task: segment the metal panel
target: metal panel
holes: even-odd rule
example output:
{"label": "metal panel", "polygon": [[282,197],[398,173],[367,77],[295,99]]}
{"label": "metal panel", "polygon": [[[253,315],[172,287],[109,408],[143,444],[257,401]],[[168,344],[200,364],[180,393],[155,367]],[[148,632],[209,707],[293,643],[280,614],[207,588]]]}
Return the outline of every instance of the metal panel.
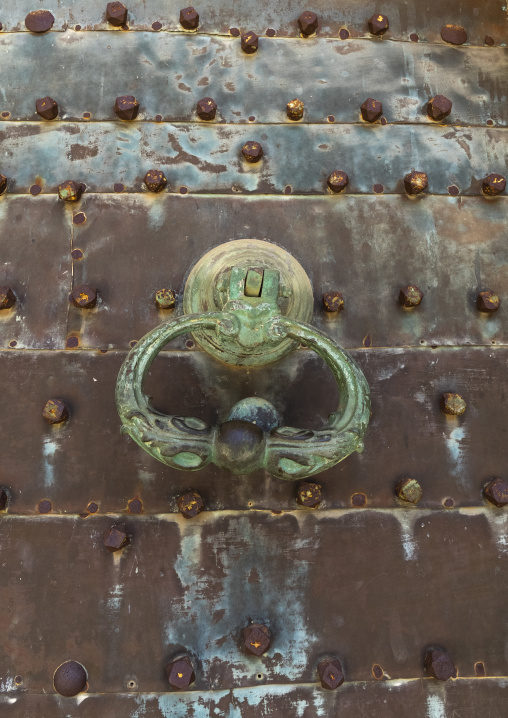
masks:
{"label": "metal panel", "polygon": [[[130,679],[144,692],[166,691],[165,665],[177,652],[187,651],[196,664],[195,690],[226,689],[269,684],[316,683],[316,665],[323,656],[336,653],[342,658],[348,681],[374,681],[372,666],[377,663],[392,680],[423,677],[422,658],[427,645],[444,645],[451,652],[460,677],[474,677],[476,661],[483,661],[489,676],[507,676],[504,630],[492,631],[505,607],[505,590],[497,577],[507,570],[508,554],[504,537],[508,519],[504,513],[488,509],[410,513],[352,509],[309,513],[231,512],[201,514],[196,520],[163,516],[121,520],[132,540],[122,554],[111,555],[103,545],[102,534],[119,521],[117,517],[5,518],[2,522],[2,572],[1,661],[11,677],[22,675],[25,689],[35,692],[51,689],[51,677],[58,664],[72,657],[87,667],[90,692],[124,692]],[[261,659],[247,655],[241,647],[241,631],[251,618],[267,623],[273,633],[272,646]],[[35,637],[30,645],[20,640],[20,626],[25,636]],[[404,601],[394,600],[393,585]]]}
{"label": "metal panel", "polygon": [[507,679],[459,679],[440,686],[429,680],[362,682],[345,684],[340,691],[324,691],[314,686],[261,686],[213,692],[200,691],[198,700],[194,692],[175,693],[106,695],[84,694],[77,699],[64,699],[57,695],[24,694],[19,690],[0,701],[4,714],[9,718],[22,714],[26,718],[64,714],[69,718],[117,718],[123,716],[134,718],[180,718],[184,715],[194,718],[208,718],[211,714],[231,718],[257,718],[261,715],[273,718],[286,718],[295,712],[304,718],[339,715],[343,718],[363,718],[370,714],[380,718],[407,718],[409,713],[413,718],[426,718],[443,715],[465,718],[476,718],[488,709],[493,717],[502,716],[506,698]]}
{"label": "metal panel", "polygon": [[[451,115],[444,121],[445,125],[485,125],[488,120],[499,126],[506,126],[508,119],[508,86],[505,51],[500,48],[459,48],[406,43],[328,40],[307,41],[275,39],[262,40],[257,54],[249,56],[241,51],[238,39],[187,35],[177,36],[149,33],[68,33],[35,37],[28,34],[0,35],[0,59],[3,69],[3,91],[0,103],[0,111],[10,113],[10,120],[36,120],[35,100],[48,94],[59,103],[59,119],[80,121],[89,112],[92,121],[116,119],[113,108],[117,95],[134,94],[142,106],[137,120],[154,121],[157,115],[167,122],[196,120],[196,102],[210,94],[218,104],[216,123],[245,123],[254,116],[252,131],[256,132],[258,123],[291,123],[286,116],[286,103],[296,96],[306,104],[304,123],[326,123],[331,115],[336,123],[356,123],[360,121],[360,105],[370,96],[382,101],[387,123],[433,123],[427,117],[425,107],[429,99],[440,92],[454,102]],[[385,136],[384,155],[394,143],[393,139]]]}
{"label": "metal panel", "polygon": [[[417,33],[421,41],[442,42],[439,29],[449,22],[466,26],[471,44],[484,45],[485,35],[492,35],[496,43],[506,43],[506,12],[501,2],[489,2],[479,7],[475,0],[434,0],[426,4],[409,3],[405,0],[344,0],[338,5],[325,0],[314,0],[310,5],[294,0],[275,3],[264,0],[256,3],[254,13],[251,0],[201,0],[197,5],[200,15],[200,33],[226,33],[231,26],[264,34],[266,28],[272,28],[281,36],[295,36],[299,34],[297,19],[303,10],[311,9],[320,16],[319,35],[337,35],[340,29],[347,27],[352,36],[368,36],[367,19],[374,13],[383,12],[389,16],[391,27],[388,37],[408,40],[411,33]],[[25,31],[24,18],[28,12],[41,8],[52,11],[56,20],[53,30],[62,30],[68,25],[78,24],[85,29],[99,28],[111,30],[105,21],[105,1],[100,0],[84,3],[79,0],[19,0],[3,9],[2,20],[6,30]],[[129,9],[128,26],[137,29],[150,29],[153,21],[160,21],[166,30],[181,31],[178,19],[182,2],[178,0],[151,0],[150,4],[142,0],[129,0],[127,4]]]}
{"label": "metal panel", "polygon": [[[44,191],[55,192],[58,184],[69,178],[85,183],[89,192],[111,192],[117,182],[136,192],[142,191],[144,174],[151,168],[163,169],[174,192],[182,185],[193,193],[327,194],[326,179],[333,170],[340,169],[351,175],[347,192],[371,194],[375,191],[404,194],[403,177],[414,169],[428,173],[430,193],[448,195],[448,187],[455,184],[464,195],[481,195],[481,181],[487,174],[504,170],[508,136],[503,129],[387,126],[326,126],[313,125],[240,127],[187,124],[125,123],[119,128],[117,123],[69,124],[0,123],[0,133],[5,151],[1,172],[10,179],[8,192],[28,192],[38,176]],[[260,163],[248,164],[241,154],[242,146],[251,139],[262,143],[264,155]]]}
{"label": "metal panel", "polygon": [[65,344],[68,304],[67,297],[72,287],[71,239],[72,215],[65,211],[53,212],[56,202],[54,197],[41,198],[41,202],[36,205],[21,197],[0,200],[0,285],[9,285],[16,296],[16,302],[12,308],[1,312],[0,321],[2,347],[35,348],[44,349],[63,348]]}
{"label": "metal panel", "polygon": [[[176,511],[176,496],[191,487],[200,491],[209,510],[260,508],[282,511],[297,509],[294,483],[279,481],[262,472],[246,477],[235,476],[211,466],[190,476],[173,470],[151,458],[120,433],[114,398],[115,377],[126,354],[118,352],[7,353],[1,355],[0,376],[8,411],[0,419],[1,433],[9,436],[9,451],[4,453],[0,483],[9,486],[12,498],[9,513],[35,513],[40,500],[51,499],[54,513],[82,513],[90,501],[98,502],[101,512],[126,512],[128,500],[141,497],[146,514]],[[323,488],[323,508],[350,507],[352,494],[365,493],[368,506],[394,508],[401,517],[410,516],[412,508],[397,502],[394,487],[404,475],[416,478],[423,488],[422,507],[437,508],[450,498],[455,506],[483,506],[482,486],[490,477],[506,475],[508,444],[504,439],[508,422],[506,398],[500,389],[505,381],[507,349],[456,349],[364,350],[352,353],[369,380],[372,393],[373,414],[363,454],[357,454],[316,478]],[[214,423],[224,421],[234,402],[253,394],[274,402],[287,423],[308,428],[320,426],[337,404],[337,392],[331,373],[312,352],[302,351],[274,365],[256,370],[237,370],[221,364],[199,352],[166,352],[155,361],[146,388],[160,411],[195,416]],[[72,417],[63,426],[47,426],[40,415],[45,401],[54,396],[67,402]],[[448,418],[439,411],[439,398],[444,391],[459,391],[469,403],[464,417]],[[9,426],[24,427],[23,432],[9,433]]]}
{"label": "metal panel", "polygon": [[[75,284],[92,283],[100,289],[104,304],[91,312],[70,308],[69,331],[75,333],[84,348],[125,348],[167,317],[153,305],[153,292],[168,284],[182,296],[187,271],[208,249],[225,241],[244,237],[269,238],[295,255],[309,274],[315,293],[314,323],[346,347],[457,344],[508,344],[508,321],[503,305],[498,313],[487,317],[476,310],[476,292],[490,288],[503,297],[508,296],[508,250],[506,242],[506,199],[418,197],[415,202],[406,196],[295,198],[263,198],[170,196],[85,196],[76,211],[85,213],[86,222],[74,226],[74,248],[83,250],[84,258],[74,262]],[[415,282],[425,294],[422,304],[414,311],[404,310],[397,302],[400,287]],[[343,292],[346,308],[339,316],[324,313],[321,302],[322,292],[334,290]],[[184,348],[184,339],[169,348]]]}

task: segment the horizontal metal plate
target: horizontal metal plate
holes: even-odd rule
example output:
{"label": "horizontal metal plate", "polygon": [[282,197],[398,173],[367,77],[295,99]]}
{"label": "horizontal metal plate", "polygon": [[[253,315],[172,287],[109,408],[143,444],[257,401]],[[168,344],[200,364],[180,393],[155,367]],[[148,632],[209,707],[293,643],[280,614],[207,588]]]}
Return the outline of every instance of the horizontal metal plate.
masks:
{"label": "horizontal metal plate", "polygon": [[[383,12],[389,16],[390,30],[386,38],[407,39],[411,33],[417,33],[422,41],[441,42],[440,30],[443,25],[453,22],[467,27],[469,43],[483,45],[486,33],[492,35],[497,43],[506,43],[506,11],[501,3],[489,2],[480,8],[475,0],[433,0],[425,5],[397,0],[384,0],[382,4],[366,0],[343,0],[338,6],[326,0],[313,0],[310,6],[291,0],[279,4],[263,0],[254,6],[250,0],[202,0],[195,4],[200,14],[200,32],[226,32],[232,27],[264,33],[267,28],[274,28],[278,35],[298,36],[297,18],[306,7],[317,13],[320,19],[319,35],[337,35],[341,28],[347,27],[351,35],[368,35],[367,20],[374,12]],[[79,0],[38,0],[19,0],[2,9],[2,19],[5,30],[25,31],[24,18],[27,13],[40,7],[52,11],[55,17],[54,30],[62,30],[68,25],[80,24],[84,28],[112,29],[105,21],[105,1],[100,0],[84,3]],[[178,0],[129,0],[126,4],[129,10],[128,25],[133,28],[149,29],[154,21],[160,21],[165,29],[175,31],[181,30],[178,20],[182,2]]]}
{"label": "horizontal metal plate", "polygon": [[72,288],[71,238],[72,226],[72,213],[67,211],[53,211],[56,201],[46,197],[39,207],[20,197],[0,200],[0,286],[10,286],[16,297],[16,304],[10,309],[0,311],[0,331],[3,347],[13,346],[44,349],[63,348],[65,343],[68,308],[68,295]]}
{"label": "horizontal metal plate", "polygon": [[20,710],[28,718],[42,715],[50,717],[60,715],[64,710],[67,718],[117,718],[121,716],[136,718],[178,718],[183,715],[204,718],[214,714],[233,718],[257,718],[261,715],[273,718],[286,718],[296,711],[306,718],[315,718],[339,714],[343,718],[362,718],[371,712],[378,718],[407,718],[409,712],[413,718],[432,718],[436,716],[450,716],[454,718],[476,718],[484,712],[487,705],[493,716],[502,716],[505,705],[507,684],[506,679],[486,679],[451,680],[444,685],[437,685],[435,681],[381,681],[375,684],[354,683],[344,684],[339,691],[324,691],[313,686],[265,686],[228,690],[154,694],[82,694],[76,699],[66,699],[56,695],[25,694],[20,690],[0,698],[0,705],[8,718],[19,716]]}
{"label": "horizontal metal plate", "polygon": [[[5,683],[20,674],[25,691],[52,693],[52,673],[64,660],[75,659],[87,668],[90,693],[125,692],[131,679],[142,692],[169,691],[164,668],[175,654],[187,650],[196,666],[195,701],[203,690],[218,690],[274,684],[317,683],[316,666],[324,656],[337,654],[343,661],[347,681],[375,682],[371,668],[377,663],[392,680],[424,677],[423,656],[427,645],[440,645],[450,651],[460,677],[475,677],[475,662],[483,661],[487,676],[506,676],[508,671],[503,618],[506,605],[508,554],[506,542],[507,514],[499,512],[496,522],[488,509],[450,513],[413,511],[410,519],[400,520],[402,513],[352,510],[274,515],[270,512],[203,514],[191,521],[182,518],[44,517],[38,518],[0,517],[2,555],[0,663]],[[272,646],[262,658],[247,655],[241,647],[241,631],[251,618],[268,624],[273,634]],[[124,525],[132,543],[114,556],[103,546],[103,534],[113,525]],[[420,701],[425,704],[425,693],[444,696],[446,692],[420,683]]]}
{"label": "horizontal metal plate", "polygon": [[[382,192],[405,195],[403,177],[413,169],[428,173],[430,194],[449,195],[449,187],[453,185],[464,195],[481,195],[481,180],[492,172],[505,172],[505,159],[508,148],[508,133],[503,129],[473,128],[449,128],[442,126],[323,125],[207,126],[196,124],[125,123],[120,127],[115,123],[86,124],[70,123],[0,123],[0,138],[3,148],[2,173],[9,178],[8,193],[26,193],[36,181],[47,192],[54,193],[60,183],[67,179],[85,183],[89,192],[112,192],[115,184],[121,183],[131,192],[148,192],[142,180],[149,168],[161,169],[165,172],[171,191],[177,193],[182,185],[191,193],[332,194],[325,181],[333,170],[344,170],[351,179],[346,193],[374,194]],[[241,152],[244,144],[253,140],[260,142],[264,153],[262,160],[254,164],[246,162]]]}
{"label": "horizontal metal plate", "polygon": [[[0,418],[0,434],[9,437],[9,449],[3,453],[0,483],[9,487],[11,498],[9,513],[35,513],[40,500],[51,499],[54,513],[81,513],[90,501],[98,502],[100,512],[127,512],[128,500],[139,496],[147,514],[177,511],[176,497],[191,487],[201,492],[208,511],[259,508],[283,511],[296,509],[296,483],[281,481],[260,472],[241,478],[211,466],[192,474],[176,471],[156,461],[121,433],[114,400],[115,383],[125,352],[12,352],[1,354],[0,376],[6,410]],[[417,479],[423,488],[422,507],[441,508],[445,499],[451,499],[455,506],[483,506],[482,486],[493,476],[506,477],[508,442],[504,440],[508,423],[508,405],[502,390],[506,375],[507,349],[460,349],[366,350],[353,352],[369,383],[372,395],[372,417],[366,437],[364,454],[355,454],[315,479],[323,486],[323,509],[351,506],[353,493],[365,493],[368,507],[398,507],[399,521],[412,521],[413,507],[400,504],[394,495],[397,482],[407,476]],[[274,402],[287,425],[318,429],[338,404],[337,390],[329,370],[311,351],[300,351],[277,363],[257,370],[239,370],[221,364],[201,352],[165,353],[155,361],[145,387],[157,409],[170,414],[197,416],[211,423],[224,422],[233,404],[247,396],[259,396]],[[40,413],[47,399],[57,397],[67,402],[72,417],[63,425],[54,427],[46,425]],[[463,418],[448,418],[439,411],[439,398],[446,390],[461,393],[468,405]],[[493,518],[500,512],[491,508]]]}
{"label": "horizontal metal plate", "polygon": [[[117,120],[113,108],[117,95],[134,94],[141,106],[136,125],[142,118],[154,122],[157,115],[168,122],[196,120],[196,102],[211,95],[219,106],[215,123],[245,123],[253,116],[252,132],[256,132],[258,123],[292,123],[286,116],[286,103],[298,96],[305,104],[304,122],[326,123],[331,115],[337,123],[360,123],[360,105],[370,96],[382,101],[387,123],[421,123],[433,125],[426,115],[426,103],[436,94],[443,94],[453,101],[453,108],[444,125],[484,125],[490,120],[497,126],[506,126],[508,119],[508,81],[506,52],[500,48],[460,48],[403,43],[327,40],[312,41],[263,39],[255,56],[243,53],[238,39],[188,35],[174,36],[150,33],[68,33],[36,37],[26,34],[0,35],[0,58],[3,88],[0,104],[0,112],[10,113],[9,120],[40,120],[35,111],[35,99],[49,95],[58,102],[60,120],[81,120],[89,112],[92,120]],[[383,135],[385,145],[377,146],[384,156],[395,143],[390,136]],[[125,121],[120,132],[127,132]]]}

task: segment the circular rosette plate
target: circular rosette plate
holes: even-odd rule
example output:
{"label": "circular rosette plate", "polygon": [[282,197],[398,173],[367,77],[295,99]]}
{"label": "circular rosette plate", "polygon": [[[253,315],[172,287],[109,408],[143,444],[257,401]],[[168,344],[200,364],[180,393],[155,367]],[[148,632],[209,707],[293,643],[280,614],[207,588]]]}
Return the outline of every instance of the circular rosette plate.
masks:
{"label": "circular rosette plate", "polygon": [[[191,270],[185,288],[183,300],[183,310],[186,315],[200,315],[207,312],[222,312],[228,303],[230,281],[233,268],[244,268],[246,274],[249,269],[276,270],[280,275],[279,292],[275,309],[283,316],[307,324],[312,318],[313,294],[309,279],[300,263],[285,250],[270,242],[252,239],[243,239],[227,242],[216,247],[203,256]],[[273,362],[292,351],[298,343],[287,336],[275,337],[268,343],[246,349],[239,343],[223,341],[220,333],[213,329],[193,332],[193,338],[200,347],[219,360],[235,365],[255,366]],[[259,304],[264,300],[261,293]]]}

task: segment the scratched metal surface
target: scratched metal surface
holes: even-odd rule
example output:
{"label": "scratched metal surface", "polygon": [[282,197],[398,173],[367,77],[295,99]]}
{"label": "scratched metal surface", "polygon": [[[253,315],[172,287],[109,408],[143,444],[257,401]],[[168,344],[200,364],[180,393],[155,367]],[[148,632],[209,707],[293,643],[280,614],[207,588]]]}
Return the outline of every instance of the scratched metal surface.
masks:
{"label": "scratched metal surface", "polygon": [[[85,196],[75,212],[84,212],[87,221],[73,227],[73,247],[82,250],[84,258],[73,263],[74,284],[91,283],[99,288],[104,303],[90,313],[70,307],[68,331],[78,336],[83,348],[125,348],[166,318],[163,312],[156,311],[152,293],[168,283],[182,297],[187,273],[195,262],[212,247],[231,239],[247,237],[272,240],[296,256],[308,273],[315,293],[314,323],[346,347],[463,344],[508,344],[508,320],[504,304],[495,315],[485,316],[476,310],[476,292],[491,289],[508,298],[508,247],[506,241],[507,199],[501,198],[491,201],[484,198],[420,197],[415,201],[405,196],[372,196],[248,198],[237,197],[149,196]],[[419,308],[409,312],[398,305],[399,288],[413,282],[426,294]],[[320,304],[323,291],[343,291],[346,309],[339,315],[325,315]],[[185,337],[167,348],[185,348]],[[129,276],[133,261],[137,272],[126,281],[116,279]],[[41,197],[25,201],[38,202]],[[68,208],[56,207],[62,213]]]}
{"label": "scratched metal surface", "polygon": [[[192,487],[201,492],[208,510],[237,510],[253,508],[281,511],[299,509],[295,501],[296,483],[277,480],[262,472],[239,477],[210,466],[191,474],[173,470],[157,461],[120,433],[114,398],[115,381],[126,352],[9,352],[0,354],[0,377],[5,404],[10,410],[0,415],[0,433],[9,437],[9,450],[3,453],[0,481],[11,493],[10,514],[36,514],[39,500],[50,499],[55,514],[83,512],[90,501],[99,502],[101,512],[127,512],[127,502],[136,496],[142,500],[145,513],[176,512],[176,496]],[[393,492],[398,481],[406,475],[418,479],[424,491],[420,507],[441,508],[445,499],[452,499],[456,507],[485,506],[481,488],[492,476],[506,476],[508,407],[504,390],[507,350],[500,347],[488,350],[477,348],[360,350],[353,353],[371,386],[373,413],[362,454],[355,454],[315,479],[323,486],[323,509],[350,508],[353,493],[365,493],[368,506],[394,509],[401,522],[413,516],[413,507],[400,503]],[[224,421],[234,403],[253,394],[274,402],[287,424],[311,429],[320,427],[337,405],[337,390],[330,372],[311,351],[302,351],[261,370],[234,370],[199,352],[167,352],[155,361],[145,387],[159,410],[167,413],[197,416],[212,424]],[[50,427],[43,420],[40,411],[49,397],[59,397],[67,403],[72,417],[62,426]],[[463,418],[448,418],[439,411],[439,398],[444,391],[458,391],[469,404]],[[23,431],[12,432],[11,426],[23,426]],[[492,509],[492,519],[504,511]]]}
{"label": "scratched metal surface", "polygon": [[[116,120],[113,109],[116,96],[134,93],[141,106],[137,124],[143,119],[154,121],[157,114],[167,121],[196,121],[196,102],[206,96],[212,96],[218,104],[216,123],[247,123],[249,117],[254,117],[252,132],[258,123],[291,123],[286,116],[286,103],[296,96],[306,103],[304,122],[325,123],[331,114],[337,123],[360,122],[360,105],[370,96],[382,101],[385,117],[389,123],[434,123],[426,117],[425,105],[438,92],[452,99],[453,108],[444,125],[484,125],[490,120],[497,126],[506,126],[508,119],[508,88],[506,50],[497,47],[465,48],[356,40],[322,39],[312,42],[265,38],[256,54],[249,56],[242,52],[237,38],[145,33],[67,32],[34,37],[28,33],[0,35],[0,56],[3,90],[0,102],[0,112],[10,112],[9,120],[38,120],[35,110],[35,100],[48,94],[58,102],[60,120],[81,120],[85,112],[90,113],[92,121]],[[394,143],[392,138],[384,136],[388,147]],[[277,77],[268,81],[275,68]]]}
{"label": "scratched metal surface", "polygon": [[[505,172],[508,136],[504,129],[415,126],[350,125],[346,127],[331,125],[202,126],[195,124],[124,123],[120,128],[117,123],[86,124],[0,123],[0,139],[3,145],[2,173],[9,178],[8,193],[26,193],[38,178],[44,191],[55,192],[58,184],[69,178],[85,183],[90,192],[111,192],[115,183],[122,183],[132,192],[143,191],[143,177],[149,168],[163,169],[174,193],[183,185],[191,192],[205,194],[232,193],[282,194],[287,190],[296,194],[331,194],[326,185],[327,176],[335,169],[346,171],[351,179],[346,192],[372,194],[374,185],[380,184],[387,193],[404,193],[403,177],[414,169],[428,173],[430,193],[448,195],[448,187],[455,184],[464,195],[481,195],[481,180],[488,174]],[[250,140],[260,141],[265,156],[256,164],[246,162],[241,153],[243,145]]]}
{"label": "scratched metal surface", "polygon": [[[123,693],[131,679],[141,692],[164,691],[168,688],[164,670],[170,658],[184,649],[195,661],[196,681],[192,689],[198,703],[201,690],[222,690],[263,685],[316,684],[316,665],[323,656],[335,653],[343,659],[347,681],[375,682],[371,668],[376,662],[392,680],[424,677],[423,656],[427,645],[446,645],[461,677],[474,677],[476,661],[484,662],[486,675],[506,677],[508,670],[503,623],[506,604],[506,583],[499,578],[507,572],[506,513],[483,509],[458,511],[390,512],[351,509],[344,511],[305,513],[238,512],[202,513],[195,521],[173,516],[130,519],[111,517],[6,517],[1,521],[2,564],[0,664],[7,682],[20,674],[26,691],[52,693],[52,673],[61,662],[72,658],[87,667],[90,693]],[[273,634],[272,646],[262,658],[251,657],[241,649],[241,631],[251,618],[267,623]],[[102,544],[102,535],[113,524],[123,523],[132,541],[123,552],[111,555]]]}
{"label": "scratched metal surface", "polygon": [[[367,20],[372,14],[381,12],[389,15],[390,25],[389,38],[408,40],[411,33],[418,33],[420,41],[441,42],[440,29],[444,24],[453,23],[464,25],[468,32],[468,43],[483,45],[485,35],[492,35],[497,43],[507,43],[506,9],[500,1],[490,0],[480,5],[476,0],[433,0],[427,3],[412,2],[407,0],[345,0],[338,5],[325,0],[313,0],[312,4],[297,0],[280,0],[276,3],[263,0],[255,4],[255,12],[251,0],[201,0],[195,5],[200,14],[200,33],[226,33],[232,27],[264,34],[267,28],[272,28],[281,36],[297,36],[299,32],[297,22],[299,16],[306,8],[315,11],[320,17],[319,35],[337,35],[341,28],[347,27],[352,36],[368,36]],[[24,18],[28,12],[42,8],[52,11],[55,17],[54,31],[63,30],[68,25],[80,24],[85,29],[99,28],[103,30],[112,30],[105,21],[105,1],[59,0],[19,0],[2,8],[2,21],[7,31],[25,31]],[[165,30],[176,31],[181,30],[178,20],[180,8],[186,4],[178,0],[131,0],[125,3],[129,10],[128,25],[134,29],[149,29],[154,21],[161,22]]]}
{"label": "scratched metal surface", "polygon": [[117,718],[124,715],[133,718],[207,718],[212,715],[239,718],[266,716],[273,718],[285,718],[295,714],[304,718],[339,715],[343,718],[364,718],[371,715],[382,718],[407,718],[408,714],[415,718],[438,718],[443,715],[458,718],[477,718],[490,710],[490,718],[501,718],[508,682],[504,679],[479,679],[459,679],[440,686],[430,680],[397,681],[395,686],[391,681],[345,684],[339,692],[324,691],[314,686],[261,686],[213,692],[201,691],[197,701],[194,692],[149,694],[85,694],[76,699],[64,699],[57,695],[36,695],[17,690],[0,700],[3,712],[8,718],[20,716],[20,710],[25,718],[34,718],[44,715],[61,715],[64,711],[67,718]]}

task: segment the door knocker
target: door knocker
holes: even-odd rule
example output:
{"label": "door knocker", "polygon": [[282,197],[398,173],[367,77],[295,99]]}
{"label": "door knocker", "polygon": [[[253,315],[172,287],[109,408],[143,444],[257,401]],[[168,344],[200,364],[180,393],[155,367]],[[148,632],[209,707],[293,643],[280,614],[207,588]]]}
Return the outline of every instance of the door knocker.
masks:
{"label": "door knocker", "polygon": [[[174,468],[191,471],[202,469],[211,462],[224,469],[243,474],[262,468],[279,479],[294,480],[311,476],[333,466],[355,451],[361,452],[370,414],[369,388],[363,373],[348,354],[323,333],[309,325],[312,313],[313,297],[310,282],[303,268],[288,252],[266,241],[244,239],[225,243],[208,252],[193,268],[186,283],[183,300],[184,315],[160,325],[143,337],[129,353],[119,372],[116,388],[117,409],[123,425],[122,429],[142,448],[158,460]],[[232,408],[226,421],[218,426],[210,426],[199,418],[165,415],[152,408],[142,388],[145,375],[156,356],[168,342],[189,331],[200,347],[218,359],[239,366],[258,366],[277,360],[302,344],[314,350],[331,368],[339,389],[339,405],[324,428],[312,431],[283,425],[276,409],[268,401],[253,397],[242,400]]]}

